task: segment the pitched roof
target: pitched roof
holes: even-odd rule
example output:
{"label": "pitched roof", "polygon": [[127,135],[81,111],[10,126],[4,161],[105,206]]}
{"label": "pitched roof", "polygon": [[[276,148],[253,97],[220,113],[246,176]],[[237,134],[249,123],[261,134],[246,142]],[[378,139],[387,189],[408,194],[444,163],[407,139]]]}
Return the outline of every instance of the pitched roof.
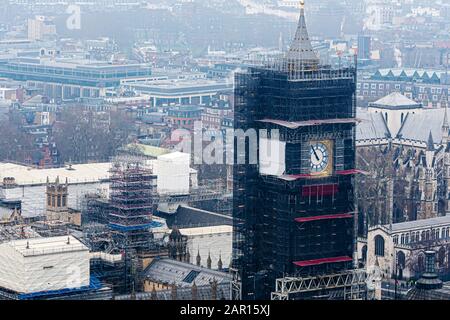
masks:
{"label": "pitched roof", "polygon": [[145,277],[159,283],[175,284],[179,287],[191,287],[195,282],[197,286],[202,286],[209,285],[211,281],[215,280],[218,284],[231,282],[232,278],[228,273],[201,267],[187,263],[165,258],[158,259],[155,259],[147,268],[144,272]]}
{"label": "pitched roof", "polygon": [[371,107],[377,107],[389,109],[405,109],[422,108],[422,104],[416,102],[412,100],[397,92],[394,92],[374,102],[369,105]]}
{"label": "pitched roof", "polygon": [[400,131],[399,132],[398,137],[404,139],[422,143],[427,144],[429,143],[430,130],[432,135],[434,143],[441,143],[443,134],[442,127],[444,122],[445,112],[445,108],[440,108],[438,109],[424,109],[419,113],[410,113],[404,123]]}
{"label": "pitched roof", "polygon": [[304,5],[304,1],[300,1],[300,15],[296,32],[295,36],[292,42],[289,50],[286,54],[286,60],[288,60],[288,63],[293,63],[298,67],[319,65],[319,60],[311,44],[306,24]]}
{"label": "pitched roof", "polygon": [[357,125],[356,130],[357,141],[366,140],[373,140],[384,139],[390,137],[391,135],[388,129],[385,121],[381,113],[375,113],[369,112],[365,109],[357,108],[357,118],[362,121]]}

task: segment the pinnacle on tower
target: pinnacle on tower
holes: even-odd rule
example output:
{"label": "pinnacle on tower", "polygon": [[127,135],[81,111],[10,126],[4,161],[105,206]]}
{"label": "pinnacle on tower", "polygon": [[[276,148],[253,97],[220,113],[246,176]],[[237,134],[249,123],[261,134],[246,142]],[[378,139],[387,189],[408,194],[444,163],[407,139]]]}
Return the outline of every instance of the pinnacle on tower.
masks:
{"label": "pinnacle on tower", "polygon": [[200,253],[198,248],[198,253],[196,258],[196,262],[197,266],[200,266],[201,264],[201,258]]}
{"label": "pinnacle on tower", "polygon": [[447,106],[445,106],[445,111],[444,115],[443,126],[442,126],[445,131],[446,128],[448,132],[449,126],[448,117],[447,110]]}
{"label": "pinnacle on tower", "polygon": [[427,144],[427,151],[432,151],[436,150],[434,148],[434,142],[431,130],[430,131]]}
{"label": "pinnacle on tower", "polygon": [[211,257],[210,252],[209,252],[207,260],[207,268],[210,269],[211,269],[212,264],[212,260]]}
{"label": "pinnacle on tower", "polygon": [[295,36],[287,53],[285,57],[290,69],[299,70],[306,69],[310,69],[314,68],[318,66],[320,62],[314,50],[310,41],[306,24],[304,4],[306,3],[302,0],[300,3],[300,15],[296,32]]}

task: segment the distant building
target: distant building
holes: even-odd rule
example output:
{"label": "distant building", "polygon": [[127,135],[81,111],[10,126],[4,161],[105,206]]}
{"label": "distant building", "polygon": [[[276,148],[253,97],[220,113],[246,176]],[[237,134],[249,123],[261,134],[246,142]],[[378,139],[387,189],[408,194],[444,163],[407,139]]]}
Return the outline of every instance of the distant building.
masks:
{"label": "distant building", "polygon": [[182,129],[193,130],[195,122],[202,120],[202,115],[203,109],[199,107],[195,106],[182,106],[178,107],[173,107],[168,110],[167,121],[172,129]]}
{"label": "distant building", "polygon": [[358,35],[358,59],[370,59],[371,57],[371,37],[367,35],[361,35]]}
{"label": "distant building", "polygon": [[0,163],[0,197],[1,201],[6,201],[15,200],[21,202],[22,216],[29,217],[44,216],[46,209],[47,202],[46,197],[48,179],[53,182],[59,177],[60,181],[67,181],[67,206],[76,209],[80,209],[81,201],[85,194],[90,193],[94,193],[100,190],[107,191],[109,175],[110,163],[97,163],[68,166],[64,168],[46,169],[37,169],[25,166],[8,163]]}
{"label": "distant building", "polygon": [[200,79],[191,80],[193,79],[181,79],[177,80],[164,80],[148,82],[136,82],[128,81],[123,83],[123,87],[128,90],[135,91],[149,96],[153,106],[172,105],[170,104],[181,105],[199,105],[208,103],[219,93],[232,91],[233,84],[223,81],[219,81]]}
{"label": "distant building", "polygon": [[28,39],[34,41],[45,40],[52,39],[56,37],[56,26],[52,19],[42,16],[36,16],[32,19],[28,19]]}
{"label": "distant building", "polygon": [[105,62],[94,62],[87,60],[73,60],[57,58],[40,57],[38,58],[24,58],[6,59],[0,63],[0,77],[26,82],[28,88],[35,88],[40,90],[42,94],[50,98],[64,100],[71,100],[79,98],[92,98],[105,97],[108,89],[113,89],[118,88],[123,80],[140,79],[146,79],[151,76],[151,71],[148,66],[140,64],[112,64]]}
{"label": "distant building", "polygon": [[367,77],[360,77],[357,86],[357,97],[362,105],[375,101],[393,92],[397,92],[419,103],[426,107],[432,107],[436,108],[449,106],[450,92],[449,86],[450,82],[450,78],[445,70],[404,69],[400,68],[392,69],[380,69],[372,75]]}

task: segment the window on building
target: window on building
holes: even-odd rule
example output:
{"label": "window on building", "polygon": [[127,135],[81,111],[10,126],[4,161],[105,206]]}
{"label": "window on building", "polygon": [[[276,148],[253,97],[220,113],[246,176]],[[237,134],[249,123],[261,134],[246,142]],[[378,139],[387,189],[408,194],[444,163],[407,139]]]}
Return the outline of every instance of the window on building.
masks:
{"label": "window on building", "polygon": [[403,234],[401,234],[401,243],[402,245],[405,244],[405,235]]}
{"label": "window on building", "polygon": [[374,240],[375,240],[375,255],[380,257],[384,256],[385,252],[385,242],[384,238],[380,235],[377,235]]}
{"label": "window on building", "polygon": [[400,269],[404,269],[406,264],[406,259],[405,255],[403,251],[398,251],[397,254],[397,265]]}

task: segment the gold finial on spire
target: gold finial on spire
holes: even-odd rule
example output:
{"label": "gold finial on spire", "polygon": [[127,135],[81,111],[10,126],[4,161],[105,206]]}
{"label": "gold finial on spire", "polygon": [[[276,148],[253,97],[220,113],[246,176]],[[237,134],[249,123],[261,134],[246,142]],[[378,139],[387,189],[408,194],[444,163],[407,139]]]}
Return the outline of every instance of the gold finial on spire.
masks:
{"label": "gold finial on spire", "polygon": [[305,1],[304,0],[300,0],[299,3],[299,5],[300,9],[304,9],[305,5]]}

